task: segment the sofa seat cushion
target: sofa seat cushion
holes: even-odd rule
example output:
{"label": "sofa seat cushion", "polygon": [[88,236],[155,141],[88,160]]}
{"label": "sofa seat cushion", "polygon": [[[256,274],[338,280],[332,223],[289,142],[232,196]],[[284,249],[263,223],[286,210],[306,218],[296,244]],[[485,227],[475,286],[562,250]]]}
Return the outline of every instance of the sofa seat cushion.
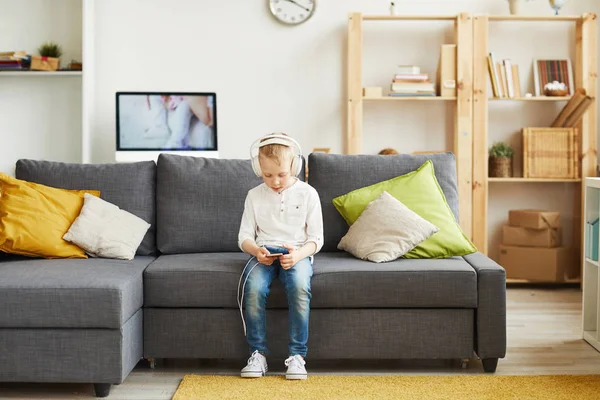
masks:
{"label": "sofa seat cushion", "polygon": [[[320,253],[315,256],[314,274],[311,282],[312,292],[311,308],[404,308],[425,307],[448,308],[475,308],[477,304],[477,276],[473,268],[461,257],[445,259],[399,259],[388,263],[376,264],[358,259],[345,252]],[[144,307],[168,307],[237,308],[236,294],[240,275],[248,258],[244,253],[204,253],[198,254],[162,255],[144,271]],[[273,282],[266,308],[287,308],[287,302],[282,284],[278,279]]]}
{"label": "sofa seat cushion", "polygon": [[34,259],[0,262],[0,328],[108,328],[119,329],[143,304],[143,270],[153,261],[155,257],[138,256],[132,261],[94,258],[84,259],[68,259],[52,260]]}

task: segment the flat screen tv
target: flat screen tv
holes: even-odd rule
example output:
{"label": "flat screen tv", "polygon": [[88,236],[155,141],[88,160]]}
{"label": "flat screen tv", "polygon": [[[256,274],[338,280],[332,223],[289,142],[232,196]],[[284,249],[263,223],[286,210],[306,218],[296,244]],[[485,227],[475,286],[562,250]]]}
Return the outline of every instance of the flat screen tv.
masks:
{"label": "flat screen tv", "polygon": [[218,157],[217,110],[216,93],[203,92],[116,92],[116,161],[135,161],[152,159],[156,160],[159,153],[166,153],[207,157]]}

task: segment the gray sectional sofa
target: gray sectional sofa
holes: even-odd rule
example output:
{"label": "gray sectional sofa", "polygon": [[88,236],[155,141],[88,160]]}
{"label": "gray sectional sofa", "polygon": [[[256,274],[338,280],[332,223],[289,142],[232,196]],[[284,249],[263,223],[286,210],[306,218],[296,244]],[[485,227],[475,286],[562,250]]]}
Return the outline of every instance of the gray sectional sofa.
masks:
{"label": "gray sectional sofa", "polygon": [[[100,189],[102,197],[152,224],[133,261],[104,259],[66,260],[46,260],[0,255],[0,324],[0,382],[87,382],[95,384],[97,397],[107,396],[112,385],[121,383],[141,358],[242,358],[249,354],[236,301],[237,280],[248,257],[237,248],[237,234],[247,191],[262,181],[253,174],[249,160],[204,159],[162,154],[156,163],[87,165],[18,160],[15,177],[65,189]],[[332,199],[349,191],[415,170],[429,157],[434,163],[436,176],[454,214],[458,217],[455,157],[451,154],[382,156],[313,154],[309,155],[309,182],[319,193],[323,209],[325,245],[314,261],[308,359],[468,359],[478,355],[486,372],[494,372],[499,358],[505,357],[506,343],[505,270],[481,253],[446,259],[402,259],[380,265],[360,260],[335,248],[348,227],[332,204]],[[287,303],[282,285],[276,280],[269,295],[267,316],[269,345],[274,357],[287,357]]]}

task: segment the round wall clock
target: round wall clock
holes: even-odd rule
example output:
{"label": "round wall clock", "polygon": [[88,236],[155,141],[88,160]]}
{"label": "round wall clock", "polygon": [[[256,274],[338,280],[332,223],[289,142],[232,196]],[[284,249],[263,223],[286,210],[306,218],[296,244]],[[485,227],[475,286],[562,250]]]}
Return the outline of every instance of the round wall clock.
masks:
{"label": "round wall clock", "polygon": [[314,14],[315,8],[315,0],[269,0],[269,5],[270,11],[279,22],[289,25],[297,25],[306,21]]}

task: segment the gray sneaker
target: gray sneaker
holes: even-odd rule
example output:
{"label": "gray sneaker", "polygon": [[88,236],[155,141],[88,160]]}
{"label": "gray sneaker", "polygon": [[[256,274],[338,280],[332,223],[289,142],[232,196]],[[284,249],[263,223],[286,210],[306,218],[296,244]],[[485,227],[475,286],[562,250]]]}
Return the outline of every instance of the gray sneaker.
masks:
{"label": "gray sneaker", "polygon": [[305,366],[306,363],[303,358],[299,355],[291,356],[285,360],[285,366],[287,366],[286,379],[295,380],[303,380],[307,379],[307,372]]}
{"label": "gray sneaker", "polygon": [[254,351],[248,360],[246,366],[241,371],[241,378],[259,378],[265,375],[268,370],[268,367],[266,359],[262,354],[257,351]]}

